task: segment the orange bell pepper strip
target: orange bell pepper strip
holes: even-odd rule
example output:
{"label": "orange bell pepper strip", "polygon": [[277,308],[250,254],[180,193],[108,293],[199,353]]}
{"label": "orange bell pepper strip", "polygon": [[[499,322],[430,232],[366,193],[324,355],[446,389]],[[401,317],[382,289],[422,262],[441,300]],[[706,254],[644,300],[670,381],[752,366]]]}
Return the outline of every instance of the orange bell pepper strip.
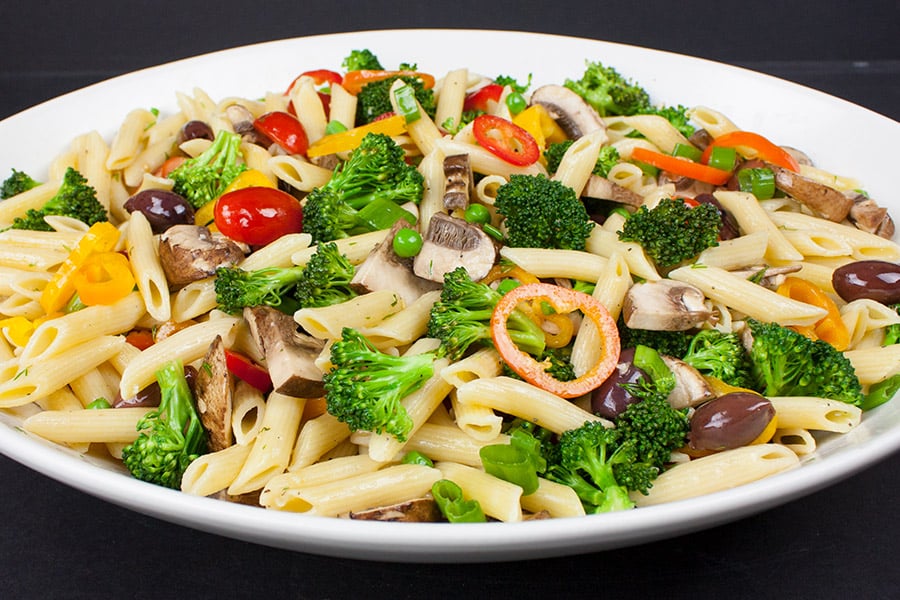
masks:
{"label": "orange bell pepper strip", "polygon": [[750,149],[755,152],[757,157],[768,162],[795,172],[799,171],[799,164],[790,153],[759,134],[747,131],[733,131],[717,137],[704,151],[700,162],[707,163],[713,147],[729,147],[739,149]]}
{"label": "orange bell pepper strip", "polygon": [[54,313],[62,309],[75,292],[74,274],[83,265],[90,255],[101,252],[111,252],[115,247],[118,241],[120,233],[118,229],[110,223],[105,221],[96,223],[90,227],[44,287],[39,302],[46,314]]}
{"label": "orange bell pepper strip", "polygon": [[433,87],[435,83],[434,77],[429,74],[416,71],[406,70],[358,70],[349,72],[344,75],[342,85],[346,91],[354,95],[358,94],[364,86],[370,83],[398,76],[411,77],[415,77],[421,80],[425,89],[429,89]]}
{"label": "orange bell pepper strip", "polygon": [[350,151],[358,147],[365,136],[370,133],[382,134],[390,136],[401,135],[407,131],[406,120],[402,115],[395,115],[333,134],[326,135],[310,145],[307,151],[307,156],[312,158],[340,152]]}
{"label": "orange bell pepper strip", "polygon": [[699,181],[716,185],[724,185],[731,176],[731,172],[715,168],[683,158],[661,153],[641,147],[635,147],[632,151],[631,158],[677,175],[684,176]]}
{"label": "orange bell pepper strip", "polygon": [[777,290],[779,294],[811,305],[826,309],[829,313],[810,327],[793,327],[798,332],[811,338],[824,340],[840,351],[846,350],[849,346],[850,340],[850,332],[842,320],[839,310],[833,300],[820,288],[798,277],[787,277]]}
{"label": "orange bell pepper strip", "polygon": [[[588,294],[550,284],[537,283],[521,285],[506,293],[496,305],[492,314],[490,329],[495,348],[506,363],[527,382],[563,398],[575,398],[586,394],[600,386],[610,375],[616,367],[620,352],[620,341],[615,322],[602,303]],[[592,365],[583,375],[567,382],[559,381],[546,372],[543,365],[517,347],[511,338],[505,322],[520,302],[531,302],[536,299],[547,302],[557,313],[564,314],[579,310],[596,326],[601,335],[602,351],[596,364]]]}
{"label": "orange bell pepper strip", "polygon": [[122,254],[115,252],[101,252],[90,255],[75,273],[73,279],[75,288],[82,303],[88,306],[113,304],[129,295],[134,290],[135,280],[128,259]]}

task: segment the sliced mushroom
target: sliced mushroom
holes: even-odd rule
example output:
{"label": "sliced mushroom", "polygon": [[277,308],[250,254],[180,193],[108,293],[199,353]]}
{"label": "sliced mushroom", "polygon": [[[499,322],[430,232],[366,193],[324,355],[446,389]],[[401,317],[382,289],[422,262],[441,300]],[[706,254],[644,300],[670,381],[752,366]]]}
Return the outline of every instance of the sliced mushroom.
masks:
{"label": "sliced mushroom", "polygon": [[715,397],[715,393],[697,369],[682,360],[666,355],[661,355],[663,360],[675,377],[676,384],[666,400],[675,408],[680,409],[697,405]]}
{"label": "sliced mushroom", "polygon": [[530,104],[540,104],[571,139],[576,139],[597,130],[606,130],[605,125],[596,110],[575,92],[561,85],[550,84],[538,88],[532,93]]}
{"label": "sliced mushroom", "polygon": [[319,156],[311,157],[309,161],[317,166],[333,171],[342,161],[336,153],[332,153]]}
{"label": "sliced mushroom", "polygon": [[814,166],[812,159],[804,152],[798,149],[788,146],[782,146],[782,150],[783,149],[789,153],[800,165]]}
{"label": "sliced mushroom", "polygon": [[408,226],[405,221],[399,221],[392,228],[384,239],[357,268],[351,283],[354,288],[361,293],[383,290],[395,291],[408,306],[425,293],[440,288],[438,283],[418,277],[413,271],[413,258],[400,258],[393,250],[393,238],[398,230]]}
{"label": "sliced mushroom", "polygon": [[260,506],[259,500],[262,489],[237,495],[229,495],[225,489],[209,496],[211,498],[223,501],[250,506]]}
{"label": "sliced mushroom", "polygon": [[833,188],[819,183],[787,169],[767,163],[767,167],[774,171],[776,187],[802,203],[819,216],[834,222],[840,222],[846,218],[854,201]]}
{"label": "sliced mushroom", "polygon": [[852,197],[853,202],[847,218],[860,230],[877,235],[886,239],[892,239],[895,230],[893,221],[886,208],[880,206],[873,200],[861,194],[858,194]]}
{"label": "sliced mushroom", "polygon": [[324,347],[324,341],[301,333],[292,317],[276,309],[265,306],[244,308],[243,314],[255,342],[264,355],[271,380],[275,391],[285,395],[303,398],[320,397],[324,391],[321,371],[314,363]]}
{"label": "sliced mushroom", "polygon": [[168,281],[171,285],[182,285],[214,275],[218,267],[229,267],[237,264],[244,259],[244,252],[240,246],[226,237],[213,235],[208,228],[203,226],[182,224],[170,227],[159,237],[159,258]]}
{"label": "sliced mushroom", "polygon": [[468,154],[458,154],[445,157],[443,164],[445,183],[445,189],[443,199],[444,206],[448,211],[463,210],[467,208],[473,187],[473,176]]}
{"label": "sliced mushroom", "polygon": [[703,292],[691,285],[667,279],[657,281],[634,284],[627,293],[623,305],[623,316],[625,323],[629,328],[665,331],[687,330],[697,326],[708,319],[712,314],[710,309],[705,305]]}
{"label": "sliced mushroom", "polygon": [[480,227],[442,213],[436,213],[430,220],[422,249],[414,260],[414,273],[422,278],[442,283],[445,274],[460,266],[464,266],[473,280],[483,279],[495,263],[497,251],[492,240]]}
{"label": "sliced mushroom", "polygon": [[701,128],[702,129],[696,129],[692,135],[688,139],[688,141],[702,151],[704,150],[712,143],[713,139],[712,135],[706,130]]}
{"label": "sliced mushroom", "polygon": [[221,336],[216,336],[209,348],[197,373],[194,391],[199,415],[202,423],[208,434],[210,452],[215,452],[230,447],[233,441],[231,422],[234,380],[227,368],[224,343]]}
{"label": "sliced mushroom", "polygon": [[635,207],[639,207],[643,202],[643,197],[636,193],[606,178],[591,174],[582,192],[582,196],[595,199],[608,200]]}
{"label": "sliced mushroom", "polygon": [[699,195],[704,194],[710,194],[717,188],[712,184],[681,176],[676,176],[666,171],[660,171],[658,178],[658,185],[673,184],[677,193],[677,196],[683,198],[694,198]]}
{"label": "sliced mushroom", "polygon": [[252,113],[245,107],[239,104],[231,104],[225,110],[225,115],[232,125],[234,131],[242,136],[242,139],[246,142],[256,144],[267,148],[273,142],[267,136],[259,132],[254,126],[254,118]]}
{"label": "sliced mushroom", "polygon": [[435,501],[431,498],[420,498],[392,505],[355,512],[349,514],[350,519],[398,522],[437,522],[445,520]]}

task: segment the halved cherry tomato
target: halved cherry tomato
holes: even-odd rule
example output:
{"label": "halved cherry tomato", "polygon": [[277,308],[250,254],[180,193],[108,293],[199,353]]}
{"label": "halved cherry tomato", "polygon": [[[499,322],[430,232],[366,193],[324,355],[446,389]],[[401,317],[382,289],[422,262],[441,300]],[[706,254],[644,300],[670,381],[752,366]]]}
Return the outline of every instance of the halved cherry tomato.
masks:
{"label": "halved cherry tomato", "polygon": [[326,69],[317,69],[303,72],[293,80],[285,92],[285,95],[289,95],[295,84],[303,77],[310,77],[315,85],[320,86],[327,83],[329,86],[334,83],[341,84],[344,78],[338,73],[334,71]]}
{"label": "halved cherry tomato", "polygon": [[[563,398],[573,398],[581,396],[600,386],[610,375],[616,367],[620,352],[620,341],[615,321],[604,306],[594,297],[584,293],[550,284],[536,283],[521,285],[506,293],[496,305],[492,314],[490,325],[491,335],[496,349],[504,361],[527,382]],[[558,313],[563,314],[580,310],[586,318],[593,322],[600,334],[602,346],[598,361],[586,372],[572,381],[564,382],[556,379],[547,373],[543,365],[515,345],[507,328],[507,319],[521,302],[531,302],[537,299],[545,301]]]}
{"label": "halved cherry tomato", "polygon": [[799,165],[792,155],[760,134],[747,131],[734,131],[722,135],[714,139],[712,143],[707,146],[700,161],[706,164],[712,151],[713,147],[749,148],[756,152],[756,157],[795,172],[799,172]]}
{"label": "halved cherry tomato", "polygon": [[308,137],[303,126],[297,118],[287,112],[279,111],[272,111],[262,115],[253,122],[254,128],[271,139],[292,154],[305,154],[309,145]]}
{"label": "halved cherry tomato", "polygon": [[424,88],[429,89],[434,86],[435,80],[433,76],[429,74],[416,71],[402,70],[357,70],[348,72],[344,77],[342,84],[346,91],[354,95],[358,94],[363,87],[369,83],[386,79],[397,76],[410,77],[415,77],[421,80]]}
{"label": "halved cherry tomato", "polygon": [[657,152],[641,147],[635,147],[632,151],[631,158],[677,175],[681,175],[693,179],[715,185],[724,185],[731,176],[731,172],[711,167],[683,158]]}
{"label": "halved cherry tomato", "polygon": [[489,107],[488,102],[492,100],[498,103],[503,91],[503,86],[496,84],[489,84],[467,95],[464,101],[463,110],[468,111],[476,110],[486,112]]}
{"label": "halved cherry tomato", "polygon": [[302,232],[303,214],[302,208],[298,200],[286,192],[271,187],[247,187],[224,194],[216,201],[214,213],[215,225],[220,232],[233,240],[255,246],[265,245],[285,235]]}
{"label": "halved cherry tomato", "polygon": [[527,166],[536,162],[540,157],[540,150],[534,138],[524,129],[503,118],[492,115],[480,115],[474,119],[472,132],[479,144],[501,159],[511,164],[519,166]]}
{"label": "halved cherry tomato", "polygon": [[256,389],[264,393],[269,392],[273,386],[271,379],[266,369],[254,362],[249,357],[231,350],[225,349],[226,368],[234,375]]}

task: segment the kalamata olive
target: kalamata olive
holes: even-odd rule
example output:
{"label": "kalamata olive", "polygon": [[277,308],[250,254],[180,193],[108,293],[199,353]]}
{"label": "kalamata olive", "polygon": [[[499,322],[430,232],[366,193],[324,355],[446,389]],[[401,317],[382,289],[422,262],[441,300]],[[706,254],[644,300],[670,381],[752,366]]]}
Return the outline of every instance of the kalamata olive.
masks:
{"label": "kalamata olive", "polygon": [[760,436],[775,416],[775,409],[769,400],[762,396],[748,392],[731,392],[704,404],[697,409],[691,418],[690,447],[699,450],[723,450],[748,445]]}
{"label": "kalamata olive", "polygon": [[722,241],[736,238],[740,236],[739,226],[733,216],[725,210],[716,198],[712,194],[705,193],[694,196],[694,200],[700,203],[711,204],[716,207],[722,220],[722,224],[719,231],[719,237]]}
{"label": "kalamata olive", "polygon": [[132,196],[125,202],[124,207],[129,213],[138,210],[146,217],[154,233],[162,233],[170,227],[179,224],[194,224],[194,210],[187,200],[175,192],[155,189],[146,189]]}
{"label": "kalamata olive", "polygon": [[832,282],[834,289],[841,298],[848,302],[859,299],[870,299],[885,304],[891,304],[900,303],[900,264],[877,260],[864,260],[850,263],[835,269],[832,276]]}
{"label": "kalamata olive", "polygon": [[626,409],[628,405],[638,401],[621,385],[635,383],[645,376],[644,372],[633,365],[635,348],[626,348],[621,351],[618,364],[611,375],[597,388],[591,394],[591,409],[594,413],[609,419],[614,419]]}
{"label": "kalamata olive", "polygon": [[[141,390],[134,396],[126,399],[122,399],[121,395],[118,391],[111,406],[115,408],[152,407],[158,407],[161,401],[161,393],[159,385],[157,381],[153,382]],[[193,394],[197,371],[195,367],[189,365],[184,367],[185,378]]]}
{"label": "kalamata olive", "polygon": [[206,139],[211,141],[214,140],[214,133],[211,127],[203,121],[197,120],[192,120],[185,123],[181,128],[179,136],[180,142],[187,141],[193,139]]}

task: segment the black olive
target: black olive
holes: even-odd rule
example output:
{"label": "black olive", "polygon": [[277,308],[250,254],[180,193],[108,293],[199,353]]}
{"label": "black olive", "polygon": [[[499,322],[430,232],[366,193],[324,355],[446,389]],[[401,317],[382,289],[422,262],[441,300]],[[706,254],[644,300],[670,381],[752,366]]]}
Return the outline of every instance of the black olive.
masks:
{"label": "black olive", "polygon": [[139,192],[132,196],[125,202],[124,207],[129,213],[137,210],[144,214],[151,226],[154,233],[162,233],[170,227],[179,224],[194,224],[194,210],[187,200],[175,192],[165,190],[149,189]]}
{"label": "black olive", "polygon": [[849,263],[834,270],[832,277],[832,282],[834,289],[841,298],[848,302],[858,299],[870,299],[885,304],[891,304],[900,303],[900,265],[886,261],[874,260],[865,260]]}

